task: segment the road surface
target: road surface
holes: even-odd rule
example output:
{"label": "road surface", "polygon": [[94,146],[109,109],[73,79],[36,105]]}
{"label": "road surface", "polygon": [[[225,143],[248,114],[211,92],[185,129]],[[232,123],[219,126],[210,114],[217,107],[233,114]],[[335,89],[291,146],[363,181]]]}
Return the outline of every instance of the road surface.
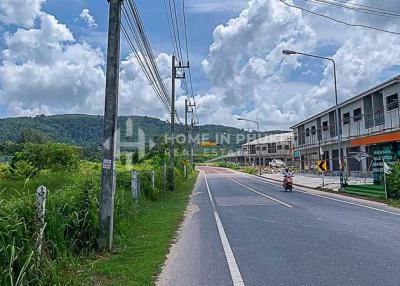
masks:
{"label": "road surface", "polygon": [[158,281],[158,285],[184,286],[199,285],[232,285],[236,286],[265,285],[364,285],[400,285],[400,212],[394,209],[365,201],[298,188],[292,193],[285,193],[279,184],[256,177],[221,168],[209,167],[200,167],[201,174],[197,183],[189,210],[177,242],[172,248],[166,264]]}

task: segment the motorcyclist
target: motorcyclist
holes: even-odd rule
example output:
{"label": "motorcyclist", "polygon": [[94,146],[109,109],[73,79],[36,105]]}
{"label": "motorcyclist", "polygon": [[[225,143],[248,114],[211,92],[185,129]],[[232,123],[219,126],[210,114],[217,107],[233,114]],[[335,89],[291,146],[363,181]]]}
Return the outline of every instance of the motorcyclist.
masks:
{"label": "motorcyclist", "polygon": [[283,180],[283,185],[286,186],[287,180],[288,178],[293,176],[293,175],[289,170],[289,168],[285,168],[283,174],[284,179]]}

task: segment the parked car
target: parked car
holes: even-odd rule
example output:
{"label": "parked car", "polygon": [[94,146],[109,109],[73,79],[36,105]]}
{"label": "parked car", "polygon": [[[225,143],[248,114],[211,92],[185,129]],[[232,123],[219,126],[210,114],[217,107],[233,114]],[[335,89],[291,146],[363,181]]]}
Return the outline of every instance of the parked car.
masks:
{"label": "parked car", "polygon": [[281,160],[277,159],[273,159],[270,163],[269,161],[269,166],[271,167],[282,168],[286,166],[285,162],[284,162]]}

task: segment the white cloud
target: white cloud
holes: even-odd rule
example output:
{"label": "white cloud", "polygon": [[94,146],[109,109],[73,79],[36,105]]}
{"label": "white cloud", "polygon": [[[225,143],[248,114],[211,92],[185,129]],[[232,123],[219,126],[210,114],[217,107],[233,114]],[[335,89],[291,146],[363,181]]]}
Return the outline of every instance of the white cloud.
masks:
{"label": "white cloud", "polygon": [[[214,101],[220,110],[213,109],[211,119],[223,124],[231,116],[230,124],[238,124],[233,121],[236,114],[245,117],[260,120],[264,129],[278,128],[285,129],[309,115],[314,114],[332,105],[334,101],[333,90],[332,67],[329,62],[319,62],[323,67],[321,81],[315,85],[310,83],[300,84],[296,78],[301,78],[307,82],[307,73],[315,74],[315,66],[311,71],[309,66],[303,66],[311,60],[303,57],[283,57],[281,51],[286,48],[333,57],[337,63],[339,94],[341,101],[379,82],[381,73],[400,62],[400,44],[397,36],[356,28],[351,28],[319,18],[315,17],[296,9],[289,8],[278,1],[258,0],[251,0],[238,17],[230,19],[226,24],[216,27],[213,34],[214,41],[210,47],[209,56],[204,60],[202,65],[212,84],[209,94],[202,95],[206,99],[213,95]],[[374,19],[368,19],[369,23],[382,27],[393,28],[393,21],[379,22]],[[354,12],[345,12],[335,17],[356,21]],[[390,4],[400,9],[398,1],[390,0]],[[361,3],[372,5],[372,1],[357,1]],[[211,122],[207,116],[203,114],[205,122]],[[203,100],[200,94],[198,101]],[[366,19],[362,18],[365,24]]]}
{"label": "white cloud", "polygon": [[104,90],[104,56],[100,49],[95,49],[85,43],[76,42],[70,30],[53,16],[42,12],[38,19],[38,27],[24,29],[20,28],[13,34],[5,33],[5,42],[7,47],[3,52],[3,61],[0,66],[0,103],[8,106],[7,115],[21,115],[34,114],[39,112],[49,114],[69,112],[78,112],[101,113]]}
{"label": "white cloud", "polygon": [[213,87],[211,92],[221,99],[221,103],[231,110],[231,114],[238,113],[250,116],[254,119],[260,120],[267,126],[279,126],[287,128],[287,121],[293,120],[292,110],[284,110],[284,104],[290,98],[291,94],[280,94],[286,84],[283,76],[288,70],[300,65],[296,58],[290,58],[286,61],[282,62],[281,50],[288,46],[302,50],[314,49],[315,41],[314,31],[304,19],[300,11],[293,10],[280,5],[278,1],[252,0],[244,10],[240,13],[239,17],[229,20],[227,24],[218,26],[213,33],[214,42],[210,47],[209,57],[203,61],[203,68],[209,77]]}
{"label": "white cloud", "polygon": [[[2,51],[2,62],[0,62],[0,104],[7,107],[6,116],[29,116],[39,114],[78,113],[102,114],[104,109],[105,71],[105,57],[101,49],[95,48],[83,41],[77,41],[67,26],[61,23],[52,15],[40,11],[35,19],[36,25],[29,27],[20,27],[14,33],[6,32],[4,36],[6,48]],[[133,55],[128,55],[121,63],[119,108],[120,114],[133,115],[146,115],[158,117],[167,116],[166,112],[150,86],[138,63]],[[170,72],[170,56],[161,53],[156,59],[167,87],[171,85]],[[177,88],[179,94],[181,89],[178,83]]]}
{"label": "white cloud", "polygon": [[87,25],[91,28],[97,28],[98,25],[97,25],[95,20],[93,16],[90,13],[89,9],[86,9],[86,8],[82,10],[79,16],[80,19],[84,20]]}
{"label": "white cloud", "polygon": [[32,27],[34,23],[34,19],[41,13],[41,5],[47,0],[0,0],[0,22],[7,24],[20,25],[24,27]]}

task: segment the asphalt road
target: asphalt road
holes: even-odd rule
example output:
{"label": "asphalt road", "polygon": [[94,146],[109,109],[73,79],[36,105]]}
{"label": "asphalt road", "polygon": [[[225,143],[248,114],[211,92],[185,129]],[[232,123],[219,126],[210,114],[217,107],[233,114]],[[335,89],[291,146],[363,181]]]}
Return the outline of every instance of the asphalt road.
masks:
{"label": "asphalt road", "polygon": [[364,285],[400,285],[400,212],[385,206],[364,201],[298,188],[292,193],[283,192],[282,187],[266,180],[224,169],[212,167],[200,167],[201,173],[178,242],[174,245],[157,285],[185,286],[198,285],[248,285]]}

